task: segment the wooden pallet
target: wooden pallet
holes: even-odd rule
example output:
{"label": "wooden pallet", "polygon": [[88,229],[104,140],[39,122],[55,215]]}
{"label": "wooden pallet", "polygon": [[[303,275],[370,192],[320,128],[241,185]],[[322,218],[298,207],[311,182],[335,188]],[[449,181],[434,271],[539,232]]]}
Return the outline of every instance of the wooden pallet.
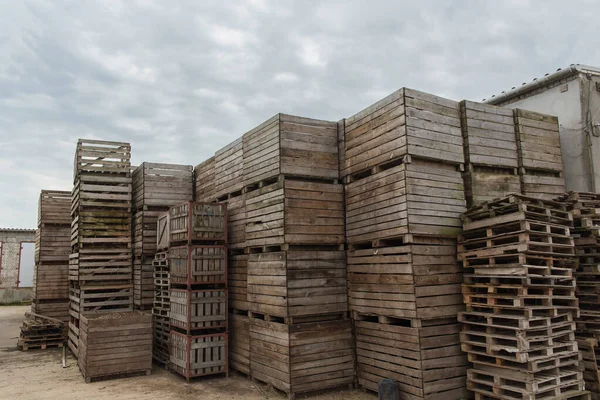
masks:
{"label": "wooden pallet", "polygon": [[67,339],[65,323],[60,320],[31,312],[26,312],[24,320],[20,330],[20,334],[17,346],[20,350],[39,349],[45,349],[48,347],[62,347]]}
{"label": "wooden pallet", "polygon": [[459,106],[457,102],[409,89],[403,88],[345,120],[344,134],[345,138],[345,164],[343,172],[345,176],[357,175],[374,167],[406,155],[421,157],[453,164],[464,164],[464,157]]}
{"label": "wooden pallet", "polygon": [[184,286],[189,289],[197,285],[218,284],[223,285],[227,283],[227,247],[222,245],[187,245],[181,246],[171,247],[168,252],[170,271],[170,284],[175,287],[180,287]]}
{"label": "wooden pallet", "polygon": [[193,167],[188,165],[184,165],[144,162],[132,172],[132,185],[133,189],[132,198],[132,205],[135,210],[151,209],[155,207],[162,209],[179,204],[184,202],[193,200]]}
{"label": "wooden pallet", "polygon": [[248,259],[247,272],[247,290],[248,308],[252,311],[273,316],[300,320],[304,317],[337,313],[344,313],[348,311],[347,297],[345,252],[340,251],[300,250],[250,254]]}
{"label": "wooden pallet", "polygon": [[183,332],[188,335],[198,335],[203,331],[227,328],[227,289],[195,290],[181,290],[172,288],[170,291],[170,309],[169,313],[171,329]]}

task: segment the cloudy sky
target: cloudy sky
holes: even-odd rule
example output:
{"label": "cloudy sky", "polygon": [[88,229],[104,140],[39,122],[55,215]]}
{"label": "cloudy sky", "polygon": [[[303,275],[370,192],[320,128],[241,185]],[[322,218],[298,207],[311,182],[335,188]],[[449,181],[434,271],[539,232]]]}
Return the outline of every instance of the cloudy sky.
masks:
{"label": "cloudy sky", "polygon": [[163,1],[159,0],[87,1],[60,1],[0,0],[0,227],[35,228],[39,189],[71,189],[72,163],[77,137],[132,142],[133,164],[145,161],[197,164],[234,139],[278,112],[337,121],[354,113],[403,85],[454,99],[478,100],[575,62],[600,66],[597,29],[598,2],[534,1],[345,1]]}

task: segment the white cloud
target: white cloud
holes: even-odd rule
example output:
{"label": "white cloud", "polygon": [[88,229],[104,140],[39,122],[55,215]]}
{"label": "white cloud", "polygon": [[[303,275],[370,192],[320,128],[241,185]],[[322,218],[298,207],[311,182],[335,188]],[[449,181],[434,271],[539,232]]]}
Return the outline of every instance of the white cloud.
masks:
{"label": "white cloud", "polygon": [[289,72],[282,72],[276,74],[273,79],[274,81],[282,83],[293,83],[298,82],[299,78],[296,74]]}
{"label": "white cloud", "polygon": [[303,63],[309,66],[316,67],[324,67],[327,63],[324,58],[320,45],[310,38],[302,38],[298,40],[299,44],[299,56]]}

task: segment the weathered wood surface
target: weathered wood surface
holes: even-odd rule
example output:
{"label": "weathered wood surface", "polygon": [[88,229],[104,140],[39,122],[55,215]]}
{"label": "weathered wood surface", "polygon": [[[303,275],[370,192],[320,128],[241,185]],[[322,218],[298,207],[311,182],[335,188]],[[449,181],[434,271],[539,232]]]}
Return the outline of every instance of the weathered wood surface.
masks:
{"label": "weathered wood surface", "polygon": [[343,220],[344,212],[343,185],[331,183],[306,181],[292,179],[281,176],[276,182],[247,193],[246,202],[246,246],[250,247],[287,244],[292,245],[335,245],[344,243],[344,224]]}
{"label": "weathered wood surface", "polygon": [[413,327],[410,321],[399,320],[388,323],[379,323],[376,318],[366,317],[355,321],[358,383],[369,390],[377,391],[379,381],[384,378],[390,378],[397,381],[401,398],[414,399],[450,399],[467,398],[466,379],[467,358],[461,351],[459,334],[460,326],[455,319],[437,319],[423,321],[422,327]]}
{"label": "weathered wood surface", "polygon": [[132,205],[135,210],[158,207],[164,209],[184,202],[193,200],[193,166],[172,164],[143,162],[140,166],[136,168],[132,174]]}
{"label": "weathered wood surface", "polygon": [[107,314],[95,316],[91,315],[81,315],[79,334],[79,350],[78,365],[87,383],[96,378],[115,377],[125,374],[138,373],[150,374],[152,367],[152,315],[145,313],[133,311],[131,312]]}
{"label": "weathered wood surface", "polygon": [[244,193],[222,201],[227,204],[228,212],[228,222],[227,226],[228,230],[228,247],[234,249],[242,249],[246,247],[246,194]]}
{"label": "weathered wood surface", "polygon": [[170,282],[173,285],[186,285],[188,286],[202,284],[227,284],[227,250],[226,246],[218,245],[207,245],[205,246],[193,245],[187,246],[178,246],[169,248]]}
{"label": "weathered wood surface", "polygon": [[199,334],[203,331],[220,328],[227,329],[227,289],[191,290],[170,289],[170,323],[172,329],[177,329],[187,334]]}
{"label": "weathered wood surface", "polygon": [[297,394],[329,389],[350,385],[354,380],[354,358],[352,329],[349,319],[291,325],[250,317],[250,369],[252,377],[289,394]]}
{"label": "weathered wood surface", "polygon": [[237,310],[248,311],[249,309],[247,290],[247,270],[249,254],[237,254],[235,255],[230,255],[228,262],[228,275],[229,307]]}
{"label": "weathered wood surface", "polygon": [[558,119],[556,117],[521,109],[514,109],[514,119],[516,127],[520,166],[527,169],[535,169],[562,172],[562,161]]}
{"label": "weathered wood surface", "polygon": [[243,175],[244,171],[243,141],[241,137],[222,148],[216,152],[214,157],[215,189],[215,197],[218,198],[233,192],[240,191],[244,185],[244,179]]}
{"label": "weathered wood surface", "polygon": [[231,368],[250,376],[250,334],[249,317],[247,314],[229,313],[229,363]]}
{"label": "weathered wood surface", "polygon": [[154,295],[154,279],[153,274],[154,268],[152,262],[154,261],[149,257],[139,258],[141,257],[135,257],[133,263],[133,299],[135,307],[142,309],[148,309],[152,306]]}
{"label": "weathered wood surface", "polygon": [[64,264],[68,262],[70,251],[71,253],[71,230],[70,226],[60,225],[46,225],[36,229],[35,242],[35,254],[34,258],[36,263],[55,263]]}
{"label": "weathered wood surface", "polygon": [[157,233],[156,240],[156,247],[157,251],[163,251],[169,248],[170,240],[170,233],[169,212],[159,214],[157,218],[157,225],[156,229]]}
{"label": "weathered wood surface", "polygon": [[[70,304],[68,298],[60,300],[46,300],[42,299],[38,300],[37,299],[32,301],[31,310],[34,313],[58,319],[64,322],[67,327],[69,320],[69,314]],[[68,293],[68,287],[67,289],[67,295]]]}
{"label": "weathered wood surface", "polygon": [[70,226],[71,222],[70,210],[71,208],[71,192],[67,191],[42,190],[38,202],[38,227],[45,225],[65,225]]}
{"label": "weathered wood surface", "polygon": [[69,291],[69,268],[68,261],[63,263],[46,265],[47,264],[39,263],[35,264],[34,271],[33,294],[34,299],[39,300],[63,300],[68,299]]}
{"label": "weathered wood surface", "polygon": [[300,250],[253,254],[249,254],[247,270],[247,296],[249,309],[255,312],[285,318],[293,318],[329,314],[342,314],[348,311],[347,297],[345,252],[341,251],[304,251]]}
{"label": "weathered wood surface", "polygon": [[104,141],[83,139],[79,139],[77,145],[74,163],[74,182],[81,174],[90,173],[96,174],[98,173],[127,176],[130,176],[131,168],[131,148],[130,143]]}
{"label": "weathered wood surface", "polygon": [[194,336],[188,336],[172,331],[170,335],[170,369],[189,380],[194,377],[218,374],[223,374],[228,375],[229,364],[227,351],[228,347],[228,334],[224,333]]}
{"label": "weathered wood surface", "polygon": [[211,157],[194,168],[194,201],[199,202],[210,202],[215,200],[216,196],[215,158]]}
{"label": "weathered wood surface", "polygon": [[291,176],[330,179],[335,179],[339,178],[337,139],[337,123],[282,114],[278,114],[245,134],[242,139],[243,143],[243,177],[245,186],[256,184],[263,180],[283,174]]}
{"label": "weathered wood surface", "polygon": [[346,233],[348,244],[398,237],[407,234],[455,237],[461,230],[460,214],[466,210],[466,203],[464,195],[464,186],[461,172],[456,170],[456,166],[426,160],[412,159],[364,178],[353,181],[346,185]]}
{"label": "weathered wood surface", "polygon": [[519,176],[517,168],[501,168],[484,166],[480,165],[468,164],[465,173],[463,174],[465,185],[465,194],[468,207],[469,207],[514,193],[518,194],[522,192],[521,176]]}
{"label": "weathered wood surface", "polygon": [[200,241],[214,241],[227,242],[227,204],[223,203],[207,203],[189,202],[183,204],[171,207],[169,211],[169,233],[171,245],[180,244],[191,244]]}

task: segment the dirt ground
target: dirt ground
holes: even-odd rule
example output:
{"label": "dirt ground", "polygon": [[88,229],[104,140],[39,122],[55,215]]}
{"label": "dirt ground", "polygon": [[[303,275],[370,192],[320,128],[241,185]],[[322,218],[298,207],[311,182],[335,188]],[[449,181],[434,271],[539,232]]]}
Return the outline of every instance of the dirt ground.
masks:
{"label": "dirt ground", "polygon": [[[140,399],[146,400],[157,399],[163,400],[176,399],[180,400],[257,399],[286,399],[282,394],[259,384],[254,383],[243,376],[234,374],[229,378],[220,378],[204,379],[189,383],[157,366],[153,368],[152,375],[102,381],[89,384],[85,383],[77,366],[76,360],[69,354],[66,368],[61,367],[61,349],[19,351],[16,346],[20,326],[25,312],[29,310],[29,306],[0,306],[0,397],[6,399],[29,399],[33,400],[74,399],[94,400],[99,399],[129,400]],[[356,390],[339,390],[331,393],[296,397],[326,400],[374,400],[376,396]]]}

